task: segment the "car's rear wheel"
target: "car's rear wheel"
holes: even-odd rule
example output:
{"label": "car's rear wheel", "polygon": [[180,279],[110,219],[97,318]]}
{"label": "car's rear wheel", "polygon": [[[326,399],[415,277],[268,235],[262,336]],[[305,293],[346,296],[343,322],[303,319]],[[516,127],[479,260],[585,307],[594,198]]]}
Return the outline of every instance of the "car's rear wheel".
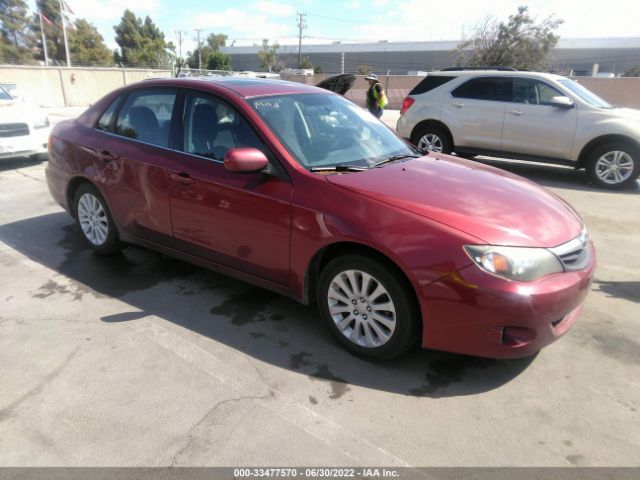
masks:
{"label": "car's rear wheel", "polygon": [[439,128],[431,126],[423,126],[417,130],[412,139],[412,143],[421,149],[435,152],[448,154],[452,152],[452,143],[448,134]]}
{"label": "car's rear wheel", "polygon": [[119,252],[125,245],[119,240],[116,228],[110,213],[102,196],[94,186],[88,183],[83,183],[76,191],[74,197],[75,214],[76,222],[85,240],[91,249],[100,254],[108,255]]}
{"label": "car's rear wheel", "polygon": [[403,353],[418,341],[419,324],[418,310],[412,297],[409,293],[409,287],[398,272],[369,257],[357,255],[345,255],[331,260],[322,271],[319,279],[318,302],[321,314],[338,340],[353,353],[361,357],[373,360],[387,360]]}
{"label": "car's rear wheel", "polygon": [[631,145],[620,142],[612,142],[597,147],[591,152],[587,165],[587,172],[592,182],[601,187],[613,189],[624,188],[634,183],[640,174],[640,151]]}

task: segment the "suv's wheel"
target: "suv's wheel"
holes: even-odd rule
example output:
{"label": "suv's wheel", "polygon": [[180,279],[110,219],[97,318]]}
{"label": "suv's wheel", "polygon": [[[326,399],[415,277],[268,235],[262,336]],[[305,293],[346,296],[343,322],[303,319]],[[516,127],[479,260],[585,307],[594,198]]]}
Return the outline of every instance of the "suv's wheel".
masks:
{"label": "suv's wheel", "polygon": [[451,154],[453,146],[448,134],[439,128],[430,126],[423,126],[416,131],[411,140],[413,144],[422,149],[440,153]]}
{"label": "suv's wheel", "polygon": [[111,215],[102,196],[94,186],[88,183],[84,183],[78,187],[74,197],[74,205],[76,222],[85,240],[91,249],[100,254],[108,255],[119,252],[125,245],[120,241]]}
{"label": "suv's wheel", "polygon": [[590,153],[586,168],[590,179],[597,185],[606,188],[623,188],[635,182],[640,173],[640,152],[631,145],[620,142],[613,142],[598,146]]}
{"label": "suv's wheel", "polygon": [[384,360],[400,355],[418,341],[418,312],[414,302],[408,293],[406,283],[399,274],[373,259],[358,255],[346,255],[332,259],[321,272],[318,288],[318,301],[320,313],[338,340],[356,355],[373,360]]}

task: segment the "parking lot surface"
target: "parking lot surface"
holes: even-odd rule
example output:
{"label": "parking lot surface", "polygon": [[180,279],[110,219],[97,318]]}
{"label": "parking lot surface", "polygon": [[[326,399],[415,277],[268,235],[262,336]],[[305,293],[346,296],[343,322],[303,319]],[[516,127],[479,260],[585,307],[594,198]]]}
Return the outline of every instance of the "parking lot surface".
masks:
{"label": "parking lot surface", "polygon": [[497,361],[416,349],[398,360],[380,364],[364,362],[346,353],[331,336],[314,309],[261,289],[134,246],[113,257],[95,256],[82,242],[71,218],[51,200],[44,178],[44,164],[4,161],[0,167],[0,465],[6,466],[245,466],[357,465],[388,466],[640,466],[640,254],[640,187],[619,193],[591,189],[580,174],[568,169],[484,160],[539,182],[570,202],[583,217],[598,251],[597,275],[579,322],[567,335],[532,359]]}

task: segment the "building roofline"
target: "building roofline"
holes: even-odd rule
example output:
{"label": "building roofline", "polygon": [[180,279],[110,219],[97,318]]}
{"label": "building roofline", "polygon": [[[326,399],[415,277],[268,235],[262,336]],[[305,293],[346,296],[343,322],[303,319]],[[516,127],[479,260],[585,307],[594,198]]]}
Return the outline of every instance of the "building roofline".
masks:
{"label": "building roofline", "polygon": [[[442,41],[408,42],[385,42],[313,44],[303,44],[303,54],[326,53],[383,52],[429,51],[450,51],[456,48],[461,40],[444,40]],[[640,48],[640,37],[608,37],[604,38],[561,38],[554,48],[556,50],[587,49],[632,48]],[[255,45],[256,46],[245,46],[223,47],[222,52],[229,54],[257,54],[263,47]],[[280,45],[279,54],[298,54],[298,45]]]}

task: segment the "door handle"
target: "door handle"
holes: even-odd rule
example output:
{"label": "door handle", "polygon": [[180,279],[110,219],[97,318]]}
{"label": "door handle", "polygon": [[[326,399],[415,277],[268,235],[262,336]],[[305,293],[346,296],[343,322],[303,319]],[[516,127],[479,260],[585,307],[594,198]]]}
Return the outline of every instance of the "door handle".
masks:
{"label": "door handle", "polygon": [[118,158],[118,156],[113,154],[107,150],[102,150],[104,151],[97,152],[97,156],[102,160],[105,162],[109,162]]}
{"label": "door handle", "polygon": [[172,173],[171,175],[171,179],[181,183],[183,185],[189,185],[195,183],[195,180],[189,176],[186,172],[181,172],[179,173]]}
{"label": "door handle", "polygon": [[461,108],[464,107],[464,103],[456,102],[455,101],[452,105],[457,108]]}
{"label": "door handle", "polygon": [[513,110],[509,112],[511,114],[517,116],[523,115],[524,112],[521,110]]}

